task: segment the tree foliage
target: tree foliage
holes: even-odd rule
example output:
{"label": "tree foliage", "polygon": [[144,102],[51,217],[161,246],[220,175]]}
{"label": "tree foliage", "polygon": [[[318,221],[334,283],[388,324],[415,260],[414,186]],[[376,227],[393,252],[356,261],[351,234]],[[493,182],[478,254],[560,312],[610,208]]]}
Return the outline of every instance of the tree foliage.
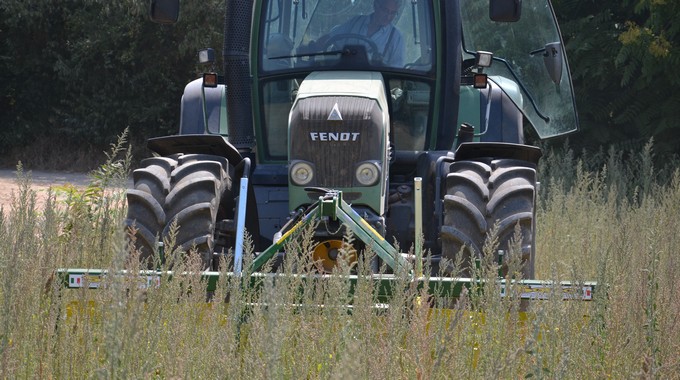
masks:
{"label": "tree foliage", "polygon": [[677,69],[680,62],[680,25],[675,21],[680,14],[680,3],[673,0],[591,0],[587,1],[571,0],[554,1],[567,47],[583,132],[575,138],[584,146],[618,145],[624,148],[640,148],[653,136],[657,152],[677,152],[680,144],[680,126],[677,120],[680,115],[680,93],[676,90],[680,84],[680,74]]}
{"label": "tree foliage", "polygon": [[150,137],[176,132],[179,118],[179,101],[185,84],[196,77],[196,50],[206,46],[221,47],[222,1],[183,1],[184,9],[181,22],[175,26],[163,26],[149,22],[147,3],[133,0],[3,0],[0,5],[0,122],[3,126],[0,136],[0,148],[28,144],[36,139],[47,138],[79,144],[107,145],[128,126],[133,135]]}
{"label": "tree foliage", "polygon": [[[79,147],[95,145],[105,147],[129,126],[132,142],[147,137],[176,133],[179,119],[179,101],[185,84],[197,76],[195,51],[205,47],[221,48],[224,0],[183,0],[180,21],[174,26],[157,25],[148,21],[148,2],[136,0],[1,0],[0,6],[0,151],[21,147],[41,139]],[[657,152],[677,152],[680,145],[680,129],[677,121],[680,114],[680,92],[675,90],[680,84],[680,24],[674,21],[680,13],[680,2],[673,0],[553,0],[567,45],[571,70],[573,74],[582,130],[572,141],[584,146],[620,145],[627,149],[643,146],[651,137],[655,138]]]}

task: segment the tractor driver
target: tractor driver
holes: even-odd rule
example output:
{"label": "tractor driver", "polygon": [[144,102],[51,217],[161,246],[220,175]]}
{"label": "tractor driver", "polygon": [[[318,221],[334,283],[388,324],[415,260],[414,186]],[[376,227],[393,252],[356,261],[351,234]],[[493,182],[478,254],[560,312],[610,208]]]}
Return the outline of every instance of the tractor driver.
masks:
{"label": "tractor driver", "polygon": [[[378,54],[382,57],[382,63],[387,66],[396,67],[400,68],[404,66],[404,41],[401,33],[392,23],[401,8],[402,0],[374,0],[373,6],[374,12],[368,15],[361,15],[354,17],[346,22],[333,28],[329,33],[321,37],[315,42],[310,43],[310,47],[314,49],[323,48],[328,40],[335,36],[346,34],[351,34],[365,36],[373,42],[379,51],[371,52],[371,48],[368,43],[357,38],[356,43],[364,45],[367,47],[369,53]],[[349,36],[347,40],[353,40]]]}

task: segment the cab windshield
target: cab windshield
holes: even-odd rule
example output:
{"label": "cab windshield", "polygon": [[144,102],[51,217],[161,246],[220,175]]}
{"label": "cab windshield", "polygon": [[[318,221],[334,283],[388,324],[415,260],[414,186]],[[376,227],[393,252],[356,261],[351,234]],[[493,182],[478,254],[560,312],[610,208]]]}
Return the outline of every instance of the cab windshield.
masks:
{"label": "cab windshield", "polygon": [[[548,138],[565,134],[577,130],[578,124],[574,101],[571,78],[560,34],[551,4],[548,0],[527,0],[522,3],[522,13],[519,22],[503,23],[494,22],[489,19],[488,2],[475,0],[461,0],[461,14],[463,26],[463,43],[465,59],[471,58],[474,51],[486,51],[494,54],[493,64],[485,70],[493,84],[503,87],[533,126],[540,138]],[[507,91],[510,87],[518,88],[520,91]]]}
{"label": "cab windshield", "polygon": [[262,161],[282,161],[287,158],[288,116],[300,85],[307,75],[314,71],[334,70],[351,71],[376,71],[382,73],[390,109],[390,141],[397,150],[422,150],[426,148],[432,115],[430,99],[434,90],[434,36],[431,3],[426,0],[269,0],[259,10],[261,15],[256,48],[258,55],[253,68],[258,79],[258,95],[261,100],[258,115],[262,128],[257,129],[258,151]]}
{"label": "cab windshield", "polygon": [[295,69],[318,69],[331,68],[373,70],[404,70],[426,72],[432,71],[432,14],[428,1],[418,0],[272,0],[265,5],[260,40],[260,67],[263,72],[274,72]]}

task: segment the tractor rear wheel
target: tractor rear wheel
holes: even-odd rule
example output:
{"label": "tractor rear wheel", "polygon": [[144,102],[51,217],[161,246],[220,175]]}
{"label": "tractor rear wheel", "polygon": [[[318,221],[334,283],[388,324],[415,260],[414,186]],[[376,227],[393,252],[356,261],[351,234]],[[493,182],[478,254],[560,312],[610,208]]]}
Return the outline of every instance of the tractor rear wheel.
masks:
{"label": "tractor rear wheel", "polygon": [[177,154],[166,157],[153,157],[142,161],[142,167],[133,172],[134,187],[127,191],[128,209],[126,225],[135,231],[135,245],[139,251],[141,263],[151,268],[154,263],[154,255],[157,241],[162,241],[169,233],[174,220],[177,220],[178,230],[176,237],[176,246],[185,252],[195,249],[200,255],[203,268],[211,268],[213,255],[215,248],[215,229],[218,222],[227,219],[233,219],[232,168],[226,158],[218,156],[199,154]]}
{"label": "tractor rear wheel", "polygon": [[[518,224],[521,235],[521,254],[523,278],[534,278],[536,166],[526,161],[511,159],[480,159],[453,162],[446,180],[446,194],[443,200],[445,215],[441,231],[442,245],[442,257],[454,262],[458,259],[462,259],[462,275],[469,276],[471,267],[484,253],[484,245],[497,225],[495,236],[498,240],[498,246],[494,253],[494,259],[498,261],[498,250],[503,250],[506,255],[502,261],[509,259],[511,242]],[[442,268],[450,275],[453,267]]]}

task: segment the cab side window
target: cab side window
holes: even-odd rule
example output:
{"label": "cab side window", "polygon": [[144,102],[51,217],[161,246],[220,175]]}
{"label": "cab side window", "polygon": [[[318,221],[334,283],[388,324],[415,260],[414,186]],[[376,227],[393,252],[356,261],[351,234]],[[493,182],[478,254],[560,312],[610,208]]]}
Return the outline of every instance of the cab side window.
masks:
{"label": "cab side window", "polygon": [[419,150],[424,149],[426,140],[426,133],[428,129],[431,87],[428,83],[410,80],[390,80],[389,83],[392,102],[391,131],[393,143],[397,150]]}

